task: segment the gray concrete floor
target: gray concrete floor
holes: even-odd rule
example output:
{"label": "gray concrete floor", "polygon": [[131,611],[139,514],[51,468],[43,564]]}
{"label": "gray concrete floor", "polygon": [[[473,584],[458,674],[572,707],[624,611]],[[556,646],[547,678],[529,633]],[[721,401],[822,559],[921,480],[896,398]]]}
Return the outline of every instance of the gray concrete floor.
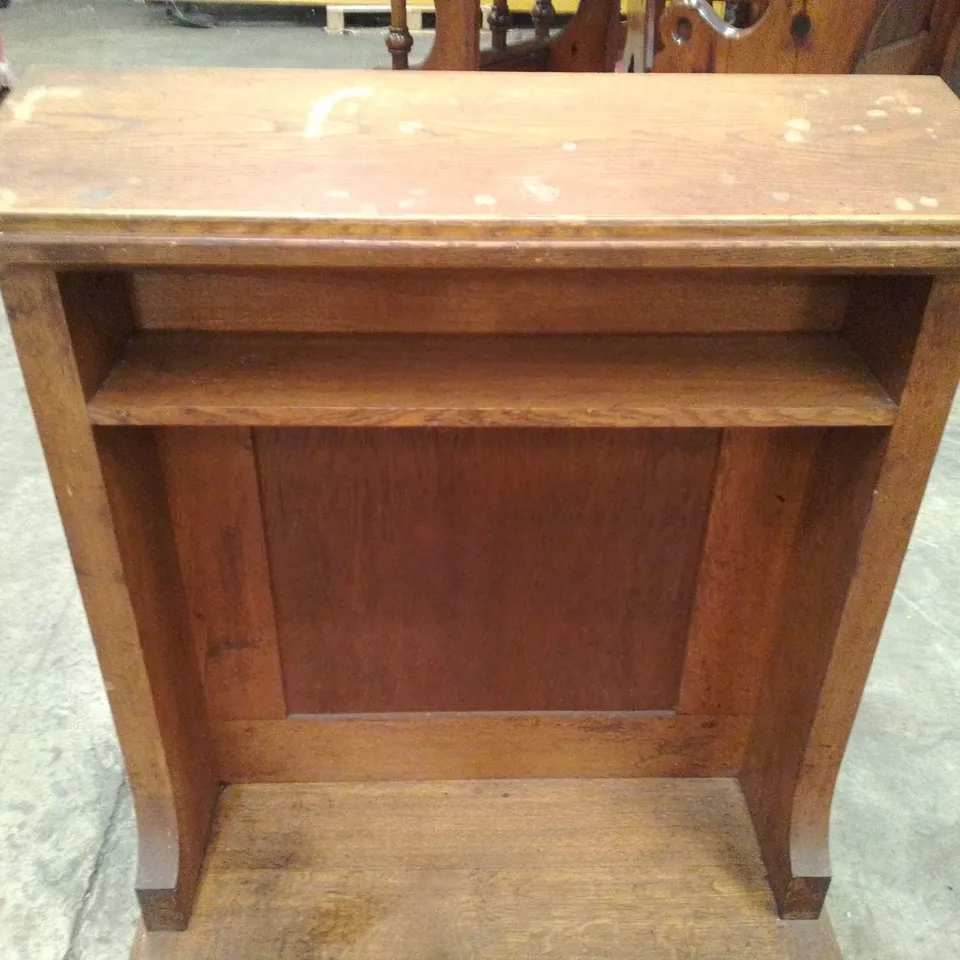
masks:
{"label": "gray concrete floor", "polygon": [[[0,661],[5,691],[0,700],[0,960],[126,960],[137,916],[132,891],[135,850],[132,815],[120,757],[69,559],[4,315],[0,308]],[[960,411],[957,407],[945,436],[841,775],[833,821],[834,880],[829,909],[848,960],[949,960],[960,956],[960,584]],[[381,35],[330,37],[314,26],[226,24],[210,30],[188,30],[168,23],[161,11],[126,0],[97,0],[96,4],[58,0],[16,2],[0,14],[0,31],[13,64],[20,72],[33,65],[175,65],[367,67],[383,60]]]}

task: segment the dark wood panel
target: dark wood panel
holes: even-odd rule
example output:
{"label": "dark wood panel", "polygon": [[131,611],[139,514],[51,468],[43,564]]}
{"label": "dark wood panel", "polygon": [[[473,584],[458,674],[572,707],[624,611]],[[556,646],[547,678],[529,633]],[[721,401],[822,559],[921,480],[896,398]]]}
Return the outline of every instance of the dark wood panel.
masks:
{"label": "dark wood panel", "polygon": [[802,507],[818,430],[727,430],[724,435],[699,572],[678,710],[684,713],[746,715],[753,713],[778,620],[787,571],[787,560]]}
{"label": "dark wood panel", "polygon": [[549,284],[534,284],[529,274],[519,270],[356,270],[298,271],[140,271],[133,275],[141,322],[145,328],[175,330],[306,332],[611,333],[686,333],[835,330],[841,322],[851,278],[677,271],[559,270],[552,272]]}
{"label": "dark wood panel", "polygon": [[891,423],[896,405],[847,343],[832,334],[693,336],[548,336],[538,337],[251,334],[152,333],[138,337],[88,407],[92,421],[106,425],[447,426],[709,427],[729,426],[874,425]]}
{"label": "dark wood panel", "polygon": [[615,710],[672,708],[676,695],[693,586],[718,445],[714,431],[511,431],[259,430],[256,434],[288,709],[298,714],[436,710]]}
{"label": "dark wood panel", "polygon": [[280,721],[232,721],[213,724],[220,778],[225,782],[269,782],[369,780],[404,780],[518,777],[726,777],[738,773],[749,728],[749,718],[594,712],[550,714],[450,714],[296,718]]}
{"label": "dark wood panel", "polygon": [[233,427],[210,431],[186,428],[162,431],[160,449],[194,640],[210,717],[220,720],[281,718],[285,713],[271,588],[251,431]]}
{"label": "dark wood panel", "polygon": [[728,780],[630,780],[450,782],[236,786],[224,791],[203,885],[190,931],[177,937],[138,934],[132,960],[425,960],[571,960],[841,960],[828,920],[779,924],[772,919],[772,904],[748,815],[736,784]]}

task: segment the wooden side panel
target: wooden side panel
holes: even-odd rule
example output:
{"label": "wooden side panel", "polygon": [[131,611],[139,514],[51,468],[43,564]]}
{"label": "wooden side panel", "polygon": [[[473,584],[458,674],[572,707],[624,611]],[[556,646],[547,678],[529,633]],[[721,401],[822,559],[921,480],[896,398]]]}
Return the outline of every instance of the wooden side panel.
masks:
{"label": "wooden side panel", "polygon": [[216,430],[182,429],[161,431],[161,450],[179,557],[183,572],[190,619],[209,715],[214,720],[267,720],[285,716],[274,613],[251,431],[224,427]]}
{"label": "wooden side panel", "polygon": [[[960,279],[935,280],[912,351],[901,343],[897,362],[907,369],[897,421],[891,430],[826,430],[813,466],[807,501],[791,557],[789,588],[745,759],[742,781],[780,912],[787,917],[818,916],[829,884],[828,832],[830,804],[837,773],[960,372]],[[902,314],[900,323],[916,329],[919,318]],[[877,314],[880,325],[894,323],[893,314]]]}
{"label": "wooden side panel", "polygon": [[718,447],[715,431],[321,430],[256,430],[287,703],[294,713],[341,713],[440,710],[623,710],[672,708],[676,700],[694,581]]}
{"label": "wooden side panel", "polygon": [[138,893],[148,929],[181,929],[187,924],[199,875],[217,788],[196,672],[179,616],[182,612],[178,567],[171,551],[164,500],[147,431],[104,434],[99,445],[86,419],[85,398],[109,366],[133,325],[129,306],[103,276],[68,279],[61,294],[53,271],[45,268],[13,268],[3,276],[3,290],[20,359],[116,721],[136,805],[139,836]]}
{"label": "wooden side panel", "polygon": [[753,713],[777,624],[787,572],[787,560],[801,510],[818,431],[812,430],[780,430],[727,430],[724,435],[699,572],[678,711],[691,714],[747,715]]}
{"label": "wooden side panel", "polygon": [[204,271],[147,270],[134,273],[134,284],[144,327],[170,330],[257,331],[527,333],[676,332],[833,330],[840,326],[851,280],[845,277],[680,271],[554,270],[548,283],[536,283],[528,272],[517,270],[316,270]]}
{"label": "wooden side panel", "polygon": [[282,721],[226,722],[213,724],[221,780],[228,782],[286,782],[388,780],[452,780],[461,779],[613,777],[730,777],[738,773],[750,725],[748,718],[662,715],[639,713],[492,714],[448,714],[291,719]]}

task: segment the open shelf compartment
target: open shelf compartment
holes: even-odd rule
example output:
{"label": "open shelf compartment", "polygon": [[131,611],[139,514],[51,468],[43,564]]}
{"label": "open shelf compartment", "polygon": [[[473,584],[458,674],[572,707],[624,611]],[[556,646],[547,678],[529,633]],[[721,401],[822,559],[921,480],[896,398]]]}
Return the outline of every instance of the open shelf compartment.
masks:
{"label": "open shelf compartment", "polygon": [[88,405],[91,422],[102,425],[371,426],[540,426],[573,427],[879,426],[892,423],[897,406],[851,347],[834,334],[684,335],[428,336],[165,333],[138,334]]}

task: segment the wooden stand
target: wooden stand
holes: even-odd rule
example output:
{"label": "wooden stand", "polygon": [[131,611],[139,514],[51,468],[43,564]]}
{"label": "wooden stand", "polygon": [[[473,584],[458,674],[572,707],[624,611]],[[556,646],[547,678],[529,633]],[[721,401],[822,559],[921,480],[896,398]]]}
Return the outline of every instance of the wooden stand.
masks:
{"label": "wooden stand", "polygon": [[585,77],[163,70],[37,74],[0,112],[0,244],[5,298],[125,753],[140,825],[141,960],[337,957],[720,957],[821,960],[839,955],[822,908],[829,881],[828,820],[833,784],[955,385],[960,354],[960,108],[939,79],[871,77]]}

